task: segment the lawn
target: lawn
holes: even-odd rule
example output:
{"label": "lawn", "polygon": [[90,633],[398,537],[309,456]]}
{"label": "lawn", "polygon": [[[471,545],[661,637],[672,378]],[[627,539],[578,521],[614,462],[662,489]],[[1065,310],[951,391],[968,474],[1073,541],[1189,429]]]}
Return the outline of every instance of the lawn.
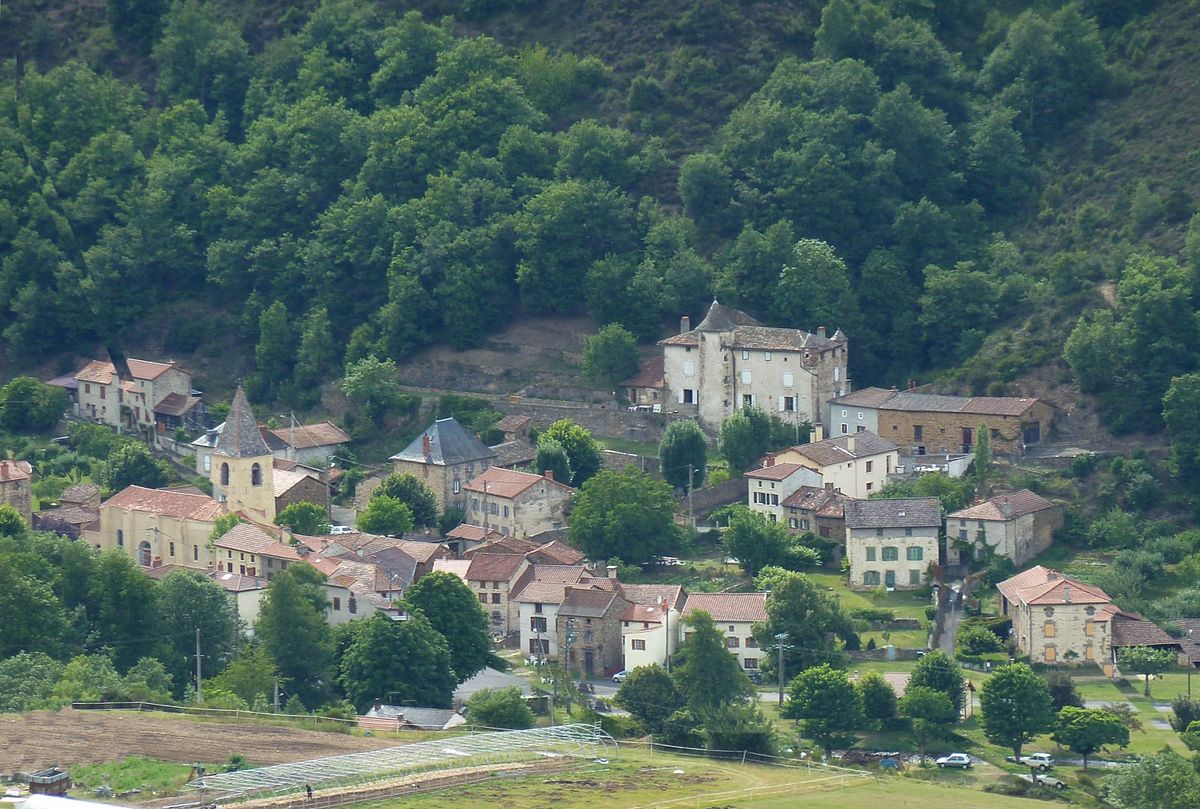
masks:
{"label": "lawn", "polygon": [[869,629],[859,633],[864,649],[872,638],[878,648],[889,643],[899,648],[914,649],[923,649],[927,647],[929,632],[924,609],[931,603],[928,596],[922,591],[895,591],[888,593],[856,591],[848,588],[842,574],[823,571],[805,571],[817,584],[833,594],[837,599],[843,611],[849,613],[861,609],[890,609],[897,619],[914,619],[922,621],[922,628],[911,630],[892,630],[885,642],[882,630]]}
{"label": "lawn", "polygon": [[[122,761],[106,764],[73,766],[70,770],[74,787],[71,791],[81,798],[89,798],[96,787],[106,784],[116,795],[138,789],[145,796],[163,793],[175,793],[188,781],[191,770],[190,766],[138,756],[131,756]],[[208,772],[221,771],[221,765],[207,765]]]}

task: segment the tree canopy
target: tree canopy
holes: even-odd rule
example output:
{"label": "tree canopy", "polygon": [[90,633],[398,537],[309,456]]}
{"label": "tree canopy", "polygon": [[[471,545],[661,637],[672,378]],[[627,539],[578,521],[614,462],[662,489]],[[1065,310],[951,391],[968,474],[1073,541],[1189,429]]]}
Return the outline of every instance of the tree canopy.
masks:
{"label": "tree canopy", "polygon": [[1014,757],[1019,760],[1023,745],[1050,729],[1054,720],[1051,697],[1046,682],[1022,662],[997,668],[984,684],[980,696],[982,717],[981,722],[985,735],[992,743],[1005,746],[1013,750]]}
{"label": "tree canopy", "polygon": [[606,470],[599,473],[585,484],[576,497],[570,517],[570,539],[592,559],[606,559],[617,557],[627,564],[642,564],[673,549],[677,541],[677,530],[674,523],[674,503],[669,484],[655,479],[633,467],[620,472]]}
{"label": "tree canopy", "polygon": [[433,572],[422,577],[405,592],[405,600],[408,605],[423,612],[432,627],[446,640],[450,657],[450,665],[457,683],[465,681],[483,669],[491,658],[491,634],[487,617],[476,596],[457,575],[443,572]]}
{"label": "tree canopy", "polygon": [[826,760],[831,757],[833,747],[853,745],[856,731],[863,726],[865,719],[861,695],[844,671],[831,668],[827,663],[803,671],[792,680],[789,686],[789,700],[784,705],[781,713],[784,717],[799,720],[802,734],[824,749]]}

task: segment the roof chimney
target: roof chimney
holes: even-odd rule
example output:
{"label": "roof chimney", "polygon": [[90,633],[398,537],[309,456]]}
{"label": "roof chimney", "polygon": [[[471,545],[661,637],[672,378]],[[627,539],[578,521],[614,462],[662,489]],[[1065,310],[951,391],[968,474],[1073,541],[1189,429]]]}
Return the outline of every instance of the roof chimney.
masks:
{"label": "roof chimney", "polygon": [[1005,519],[1008,519],[1012,517],[1012,508],[1008,497],[1006,495],[1001,502],[1000,509],[1002,514]]}
{"label": "roof chimney", "polygon": [[848,451],[852,453],[855,451],[855,447],[856,441],[854,435],[848,435],[846,446]]}
{"label": "roof chimney", "polygon": [[424,433],[422,437],[422,453],[426,463],[431,463],[431,440],[428,433]]}
{"label": "roof chimney", "polygon": [[606,577],[615,580],[617,579],[617,566],[613,565],[608,565],[606,568]]}
{"label": "roof chimney", "polygon": [[1054,570],[1047,570],[1046,577],[1048,581],[1056,580],[1060,577],[1058,571]]}
{"label": "roof chimney", "polygon": [[680,334],[686,333],[691,330],[690,321],[690,316],[684,314],[680,319]]}
{"label": "roof chimney", "polygon": [[826,327],[823,325],[819,325],[817,329],[817,334],[818,338],[824,339],[826,336]]}
{"label": "roof chimney", "polygon": [[550,481],[554,481],[554,473],[553,469],[546,468],[543,473],[544,478]]}

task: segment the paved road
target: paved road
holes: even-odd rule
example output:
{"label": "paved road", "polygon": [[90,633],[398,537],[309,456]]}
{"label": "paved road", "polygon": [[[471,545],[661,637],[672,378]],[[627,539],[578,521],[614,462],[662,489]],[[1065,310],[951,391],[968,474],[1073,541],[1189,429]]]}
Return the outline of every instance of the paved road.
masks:
{"label": "paved road", "polygon": [[961,591],[964,583],[960,580],[948,583],[948,587],[953,591],[952,595],[948,596],[943,603],[943,628],[938,641],[938,648],[953,658],[955,651],[955,644],[958,627],[961,621],[963,613],[963,596]]}

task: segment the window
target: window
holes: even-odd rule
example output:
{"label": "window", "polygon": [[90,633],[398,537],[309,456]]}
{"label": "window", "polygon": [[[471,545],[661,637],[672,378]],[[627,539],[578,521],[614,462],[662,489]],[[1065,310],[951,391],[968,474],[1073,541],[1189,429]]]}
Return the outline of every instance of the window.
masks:
{"label": "window", "polygon": [[864,419],[864,412],[862,411],[858,411],[857,413],[857,417],[860,421]]}
{"label": "window", "polygon": [[878,586],[880,582],[880,576],[878,571],[865,571],[863,575],[863,584],[866,586]]}
{"label": "window", "polygon": [[549,639],[531,639],[529,642],[529,649],[531,654],[540,655],[549,655]]}
{"label": "window", "polygon": [[124,543],[124,535],[122,529],[117,529],[116,535],[117,543],[118,547],[123,547]]}
{"label": "window", "polygon": [[765,351],[764,354],[764,361],[771,361],[771,352],[769,351]]}
{"label": "window", "polygon": [[743,660],[743,665],[745,669],[750,670],[754,670],[758,669],[758,662],[756,658],[747,658]]}
{"label": "window", "polygon": [[251,468],[251,482],[253,486],[258,486],[262,485],[262,469],[259,463],[254,463]]}
{"label": "window", "polygon": [[805,531],[810,530],[810,520],[806,518],[802,518],[800,522],[800,528]]}
{"label": "window", "polygon": [[918,546],[911,546],[906,549],[906,559],[909,561],[923,561],[923,548]]}
{"label": "window", "polygon": [[89,394],[91,393],[91,389],[90,384],[85,384],[85,393]]}
{"label": "window", "polygon": [[151,548],[149,543],[145,541],[140,543],[138,551],[139,564],[145,567],[150,567],[152,559],[151,556]]}
{"label": "window", "polygon": [[169,555],[174,558],[175,555],[175,543],[170,541],[169,546]]}
{"label": "window", "polygon": [[1085,624],[1085,635],[1089,636],[1094,636],[1095,628],[1094,622],[1089,619]]}
{"label": "window", "polygon": [[503,511],[503,515],[505,518],[509,517],[509,506],[505,505],[502,510]]}
{"label": "window", "polygon": [[1046,646],[1044,650],[1044,662],[1055,662],[1056,658],[1056,647],[1052,646]]}
{"label": "window", "polygon": [[873,471],[873,461],[865,461],[865,470],[868,474]]}
{"label": "window", "polygon": [[682,394],[681,403],[690,404],[694,404],[698,403],[697,398],[693,389],[683,389]]}
{"label": "window", "polygon": [[881,538],[884,534],[884,530],[881,528],[877,528],[876,531],[876,536]]}
{"label": "window", "polygon": [[99,387],[100,399],[102,400],[106,399],[106,389],[103,385]]}
{"label": "window", "polygon": [[794,375],[788,371],[783,374],[783,387],[793,387],[794,383]]}
{"label": "window", "polygon": [[836,382],[840,381],[840,368],[836,366],[833,370],[833,380]]}
{"label": "window", "polygon": [[480,603],[485,604],[487,603],[487,593],[480,593],[478,596]]}
{"label": "window", "polygon": [[792,517],[788,519],[788,527],[791,529],[799,529],[799,519]]}
{"label": "window", "polygon": [[1095,651],[1093,646],[1089,643],[1085,648],[1085,658],[1090,661],[1094,660],[1095,656]]}
{"label": "window", "polygon": [[741,380],[742,384],[747,385],[752,384],[752,375],[750,370],[746,369],[741,372]]}
{"label": "window", "polygon": [[341,607],[341,601],[339,597],[334,597],[332,600],[333,607],[332,607],[334,611],[340,611]]}
{"label": "window", "polygon": [[748,350],[744,350],[740,353],[742,354],[742,359],[744,360],[748,360],[750,356],[750,352]]}
{"label": "window", "polygon": [[459,479],[454,479],[452,485],[452,493],[456,494],[460,493],[461,489],[461,483]]}
{"label": "window", "polygon": [[841,422],[841,433],[844,434],[848,434],[849,430],[848,429],[848,424],[843,422],[842,424]]}
{"label": "window", "polygon": [[735,625],[728,625],[728,632],[732,634],[736,632],[736,628]]}
{"label": "window", "polygon": [[1000,431],[997,429],[991,429],[990,434],[992,439],[1000,439]]}
{"label": "window", "polygon": [[211,473],[211,455],[206,454],[203,458],[203,468],[205,473],[207,474]]}
{"label": "window", "polygon": [[742,398],[742,402],[743,408],[748,408],[752,407],[754,403],[752,394],[743,394]]}
{"label": "window", "polygon": [[745,648],[758,648],[757,642],[752,636],[745,639]]}
{"label": "window", "polygon": [[792,396],[785,396],[781,398],[781,410],[784,412],[796,412],[796,399]]}
{"label": "window", "polygon": [[856,433],[866,432],[866,427],[859,424],[856,428]]}
{"label": "window", "polygon": [[491,604],[501,604],[501,594],[497,592],[491,594]]}
{"label": "window", "polygon": [[591,629],[585,629],[584,634],[584,643],[590,643],[594,641],[594,631]]}
{"label": "window", "polygon": [[537,614],[541,614],[543,611],[543,607],[542,603],[534,603],[534,612]]}
{"label": "window", "polygon": [[225,486],[229,486],[229,465],[226,463],[222,463],[220,469],[220,485]]}
{"label": "window", "polygon": [[910,527],[906,527],[905,530],[905,536],[909,537],[913,536],[913,529]]}
{"label": "window", "polygon": [[876,548],[872,546],[865,549],[865,557],[866,561],[872,562],[876,561]]}
{"label": "window", "polygon": [[503,622],[503,618],[502,614],[498,611],[493,611],[490,616],[492,624],[498,625]]}
{"label": "window", "polygon": [[357,604],[356,597],[351,593],[348,600],[348,612],[351,614],[357,614]]}
{"label": "window", "polygon": [[881,557],[882,561],[898,561],[899,556],[897,547],[893,546],[883,546]]}
{"label": "window", "polygon": [[646,643],[644,639],[632,639],[631,642],[631,649],[637,651],[645,651],[646,647]]}
{"label": "window", "polygon": [[867,482],[865,485],[867,491],[869,491],[873,490],[873,482]]}
{"label": "window", "polygon": [[274,565],[275,560],[272,558],[267,557],[266,560],[266,565],[268,568],[272,568],[276,565]]}
{"label": "window", "polygon": [[914,425],[913,430],[913,434],[914,440],[918,441],[923,440],[923,425]]}
{"label": "window", "polygon": [[[198,546],[193,545],[193,560],[198,562]],[[269,565],[272,560],[268,560]]]}
{"label": "window", "polygon": [[695,362],[689,360],[683,362],[683,372],[684,376],[690,377],[695,375]]}
{"label": "window", "polygon": [[1044,624],[1044,637],[1051,638],[1056,636],[1056,624],[1052,621],[1046,621]]}
{"label": "window", "polygon": [[543,616],[536,616],[530,618],[530,630],[534,632],[547,632],[547,619]]}
{"label": "window", "polygon": [[726,646],[731,649],[740,647],[740,642],[739,638],[735,637],[726,637]]}
{"label": "window", "polygon": [[923,577],[921,569],[911,569],[909,572],[909,585],[921,585]]}

